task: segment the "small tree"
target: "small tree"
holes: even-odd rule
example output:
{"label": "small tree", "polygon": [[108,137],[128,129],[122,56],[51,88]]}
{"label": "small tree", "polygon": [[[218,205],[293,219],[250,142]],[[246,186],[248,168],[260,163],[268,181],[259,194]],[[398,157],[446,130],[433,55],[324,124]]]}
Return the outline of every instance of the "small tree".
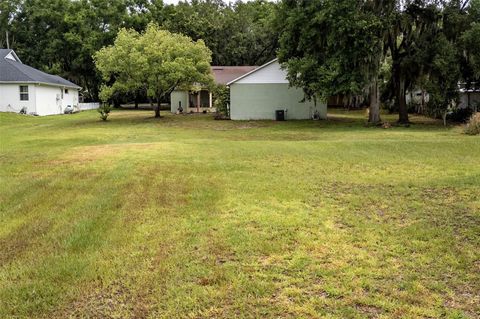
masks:
{"label": "small tree", "polygon": [[102,104],[97,110],[100,115],[100,117],[103,121],[107,121],[107,119],[111,110],[111,105],[108,103],[102,103]]}
{"label": "small tree", "polygon": [[150,23],[144,33],[140,34],[132,30],[121,30],[113,46],[105,47],[94,55],[97,67],[108,85],[103,86],[101,95],[103,100],[110,98],[113,93],[117,91],[134,93],[139,90],[147,91],[147,96],[156,100],[155,117],[160,117],[160,102],[177,87],[191,86],[198,83],[209,85],[213,82],[210,69],[211,53],[202,40],[194,42],[188,37],[160,29],[155,23]]}

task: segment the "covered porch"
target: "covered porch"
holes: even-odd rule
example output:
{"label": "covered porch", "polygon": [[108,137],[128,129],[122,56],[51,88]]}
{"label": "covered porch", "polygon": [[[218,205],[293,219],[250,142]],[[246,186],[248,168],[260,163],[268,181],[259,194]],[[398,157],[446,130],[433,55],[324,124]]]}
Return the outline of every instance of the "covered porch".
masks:
{"label": "covered porch", "polygon": [[199,91],[176,91],[172,92],[171,97],[171,113],[179,113],[180,110],[183,110],[183,113],[194,113],[211,112],[215,112],[215,109],[213,107],[213,99],[212,92],[206,89],[203,89]]}

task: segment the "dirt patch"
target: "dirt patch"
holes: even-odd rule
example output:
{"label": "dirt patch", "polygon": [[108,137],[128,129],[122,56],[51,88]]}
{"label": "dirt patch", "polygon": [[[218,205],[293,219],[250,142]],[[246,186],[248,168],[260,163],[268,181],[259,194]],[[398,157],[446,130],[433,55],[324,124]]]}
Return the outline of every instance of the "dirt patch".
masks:
{"label": "dirt patch", "polygon": [[363,314],[364,314],[369,318],[379,318],[383,311],[381,308],[371,305],[361,304],[357,304],[355,308]]}
{"label": "dirt patch", "polygon": [[37,238],[47,233],[53,224],[49,221],[41,220],[37,222],[28,222],[24,224],[17,230],[13,232],[5,238],[0,239],[0,267],[8,263],[16,258],[34,244]]}
{"label": "dirt patch", "polygon": [[102,159],[117,156],[126,152],[134,150],[146,150],[154,148],[154,147],[163,146],[164,143],[133,143],[129,144],[108,144],[77,147],[72,149],[67,153],[62,156],[62,158],[51,161],[49,163],[55,165],[76,164],[81,164],[93,162]]}
{"label": "dirt patch", "polygon": [[149,310],[145,299],[131,290],[128,286],[121,282],[116,281],[105,287],[101,287],[94,289],[94,291],[79,300],[74,302],[61,313],[57,314],[58,317],[79,318],[146,318],[148,314]]}

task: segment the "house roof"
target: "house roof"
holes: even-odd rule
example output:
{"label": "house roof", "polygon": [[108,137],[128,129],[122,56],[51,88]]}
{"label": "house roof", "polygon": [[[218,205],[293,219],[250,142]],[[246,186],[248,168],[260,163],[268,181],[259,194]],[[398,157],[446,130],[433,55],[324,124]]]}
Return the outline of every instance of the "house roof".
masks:
{"label": "house roof", "polygon": [[211,68],[216,84],[226,84],[231,81],[247,73],[248,73],[257,68],[257,66],[212,66]]}
{"label": "house roof", "polygon": [[56,75],[51,75],[24,64],[20,60],[13,50],[9,49],[0,49],[0,83],[39,83],[58,86],[62,86],[80,89],[80,86],[73,83]]}
{"label": "house roof", "polygon": [[266,63],[261,66],[254,69],[242,75],[227,82],[227,85],[230,85],[238,81],[239,80],[244,78],[250,75],[251,74],[256,72],[260,70],[273,63],[278,61],[277,57],[276,59],[270,61]]}

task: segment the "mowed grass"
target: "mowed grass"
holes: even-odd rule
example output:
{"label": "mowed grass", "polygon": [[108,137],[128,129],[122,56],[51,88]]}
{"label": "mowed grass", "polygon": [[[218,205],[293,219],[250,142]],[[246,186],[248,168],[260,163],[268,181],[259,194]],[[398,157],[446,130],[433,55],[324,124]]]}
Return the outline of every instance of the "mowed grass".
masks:
{"label": "mowed grass", "polygon": [[386,129],[364,127],[364,112],[334,112],[328,121],[252,122],[214,121],[210,115],[171,116],[156,120],[149,111],[114,111],[107,123],[99,121],[96,111],[67,116],[31,117],[0,113],[0,318],[476,318],[480,318],[480,138],[463,135],[459,126],[445,128],[435,121],[413,116],[414,126]]}

